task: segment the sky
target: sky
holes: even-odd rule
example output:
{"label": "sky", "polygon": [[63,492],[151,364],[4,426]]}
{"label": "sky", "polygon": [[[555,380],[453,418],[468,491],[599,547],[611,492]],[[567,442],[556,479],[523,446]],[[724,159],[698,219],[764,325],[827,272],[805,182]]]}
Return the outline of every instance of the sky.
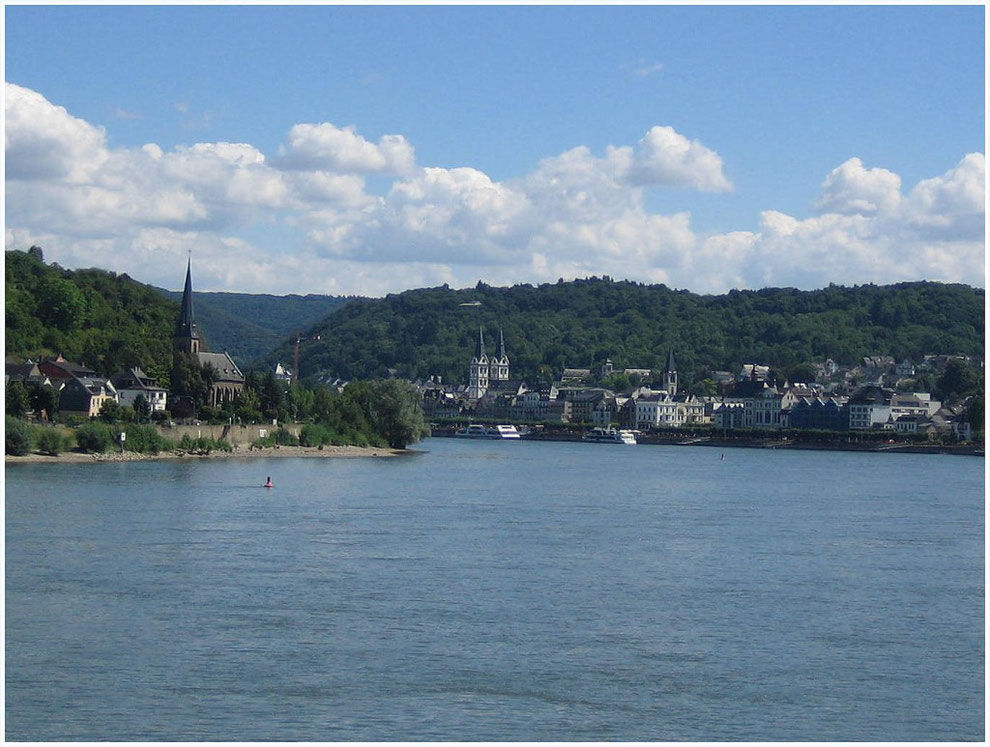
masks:
{"label": "sky", "polygon": [[8,250],[42,246],[46,260],[69,268],[102,267],[163,288],[180,289],[190,256],[196,290],[379,296],[416,287],[531,284],[602,275],[705,293],[772,286],[802,288],[925,280],[985,285],[985,12],[983,6],[917,6],[47,6],[5,5],[5,245]]}

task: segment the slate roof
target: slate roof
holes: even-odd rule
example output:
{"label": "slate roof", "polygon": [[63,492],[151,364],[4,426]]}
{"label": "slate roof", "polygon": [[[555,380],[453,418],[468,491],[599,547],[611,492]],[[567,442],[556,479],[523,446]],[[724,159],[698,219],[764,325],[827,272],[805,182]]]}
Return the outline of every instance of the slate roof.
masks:
{"label": "slate roof", "polygon": [[181,310],[175,333],[175,337],[187,339],[199,339],[197,327],[194,316],[193,307],[193,295],[191,277],[191,258],[187,264],[187,271],[182,299]]}
{"label": "slate roof", "polygon": [[145,373],[138,366],[123,373],[115,375],[111,380],[114,386],[118,389],[141,390],[147,391],[164,389],[158,385],[156,380]]}
{"label": "slate roof", "polygon": [[483,332],[483,328],[479,327],[479,336],[474,356],[475,360],[480,361],[487,358],[485,348]]}
{"label": "slate roof", "polygon": [[227,352],[221,353],[200,352],[196,354],[200,366],[211,365],[217,372],[219,377],[218,382],[244,383],[244,376]]}

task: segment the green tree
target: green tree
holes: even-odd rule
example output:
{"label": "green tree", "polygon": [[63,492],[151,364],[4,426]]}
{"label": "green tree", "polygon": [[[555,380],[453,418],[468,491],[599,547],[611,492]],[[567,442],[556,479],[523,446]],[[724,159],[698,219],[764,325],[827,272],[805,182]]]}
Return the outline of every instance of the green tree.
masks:
{"label": "green tree", "polygon": [[27,423],[14,417],[7,415],[5,418],[5,453],[16,456],[21,456],[26,455],[30,451],[32,444],[32,429]]}
{"label": "green tree", "polygon": [[982,388],[982,381],[972,367],[962,360],[952,359],[948,363],[943,373],[938,379],[936,384],[939,395],[944,399],[958,399],[974,393]]}
{"label": "green tree", "polygon": [[791,368],[787,376],[789,382],[792,383],[798,382],[803,383],[814,383],[816,380],[817,372],[814,366],[808,363],[803,363]]}
{"label": "green tree", "polygon": [[58,409],[58,393],[54,387],[41,384],[35,384],[28,393],[31,409],[38,414],[45,413],[49,419],[53,419]]}
{"label": "green tree", "polygon": [[690,392],[698,396],[715,396],[718,390],[716,382],[710,378],[705,378],[695,383],[691,388]]}
{"label": "green tree", "polygon": [[133,406],[134,412],[139,421],[147,420],[151,415],[152,409],[151,405],[143,394],[140,393],[135,397]]}
{"label": "green tree", "polygon": [[176,354],[171,375],[172,391],[175,396],[187,396],[191,398],[198,413],[209,402],[211,389],[218,379],[218,375],[215,369],[211,365],[201,366],[193,356],[182,354]]}
{"label": "green tree", "polygon": [[370,419],[377,430],[392,448],[401,449],[429,434],[429,429],[425,421],[418,393],[409,381],[386,378],[372,383],[372,391]]}
{"label": "green tree", "polygon": [[971,400],[967,413],[967,417],[974,434],[983,435],[985,427],[985,394],[979,394]]}
{"label": "green tree", "polygon": [[121,407],[117,402],[111,399],[106,399],[101,405],[98,416],[99,420],[106,423],[116,423],[120,421],[122,416]]}
{"label": "green tree", "polygon": [[78,446],[85,451],[89,452],[100,453],[108,451],[113,447],[114,441],[113,432],[107,424],[94,421],[82,425],[77,428],[75,436]]}
{"label": "green tree", "polygon": [[43,280],[38,293],[39,305],[39,314],[44,321],[63,331],[71,331],[80,327],[84,324],[87,307],[86,296],[72,281],[51,275]]}
{"label": "green tree", "polygon": [[28,394],[23,384],[19,381],[13,381],[6,385],[5,404],[6,414],[14,417],[21,418],[25,416],[29,410],[30,404]]}
{"label": "green tree", "polygon": [[37,448],[43,454],[51,456],[58,456],[62,450],[66,448],[67,442],[67,437],[56,428],[50,426],[39,428],[37,435]]}

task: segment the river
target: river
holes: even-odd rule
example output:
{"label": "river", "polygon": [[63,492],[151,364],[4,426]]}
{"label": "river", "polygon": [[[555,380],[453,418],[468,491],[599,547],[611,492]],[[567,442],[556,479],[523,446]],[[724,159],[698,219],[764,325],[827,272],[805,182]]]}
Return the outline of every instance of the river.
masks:
{"label": "river", "polygon": [[923,455],[701,448],[430,439],[412,456],[383,459],[258,459],[10,466],[6,470],[6,737],[11,740],[352,741],[400,740],[575,741],[983,740],[984,736],[984,459]]}

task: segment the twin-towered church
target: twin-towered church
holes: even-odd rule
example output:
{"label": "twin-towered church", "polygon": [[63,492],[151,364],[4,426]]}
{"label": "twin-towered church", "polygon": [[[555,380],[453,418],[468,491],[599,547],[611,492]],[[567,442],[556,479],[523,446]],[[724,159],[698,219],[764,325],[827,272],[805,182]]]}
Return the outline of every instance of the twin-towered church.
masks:
{"label": "twin-towered church", "polygon": [[469,399],[480,399],[487,391],[492,381],[509,381],[509,360],[506,354],[503,334],[500,327],[499,332],[499,341],[496,355],[489,358],[486,353],[483,329],[479,328],[479,337],[474,355],[471,360],[469,377],[468,394]]}

